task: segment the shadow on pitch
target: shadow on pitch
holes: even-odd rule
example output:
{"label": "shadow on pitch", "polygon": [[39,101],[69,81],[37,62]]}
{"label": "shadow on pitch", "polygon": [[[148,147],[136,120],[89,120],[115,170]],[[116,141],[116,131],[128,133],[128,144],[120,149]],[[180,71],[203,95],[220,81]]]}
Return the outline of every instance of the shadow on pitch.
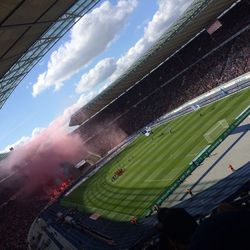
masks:
{"label": "shadow on pitch", "polygon": [[250,130],[250,124],[246,124],[244,125],[239,126],[233,131],[232,131],[231,135],[241,133],[246,132]]}

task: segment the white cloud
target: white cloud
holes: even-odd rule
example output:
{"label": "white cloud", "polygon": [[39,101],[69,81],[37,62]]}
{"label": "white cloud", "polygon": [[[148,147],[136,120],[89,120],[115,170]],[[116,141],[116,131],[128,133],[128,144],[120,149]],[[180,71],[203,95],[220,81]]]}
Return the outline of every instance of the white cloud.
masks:
{"label": "white cloud", "polygon": [[113,5],[108,1],[103,2],[100,6],[94,9],[83,17],[72,29],[70,35],[70,40],[61,45],[58,50],[53,52],[48,63],[47,70],[39,75],[37,80],[33,87],[33,96],[36,96],[48,88],[53,86],[56,90],[60,89],[64,81],[68,79],[85,65],[102,52],[103,52],[116,37],[118,33],[124,25],[127,18],[137,5],[137,0],[119,0],[116,5]]}
{"label": "white cloud", "polygon": [[76,88],[76,92],[79,93],[85,92],[89,90],[105,80],[115,71],[116,67],[116,63],[114,59],[115,58],[105,58],[97,63],[89,72],[83,75],[82,76],[79,83],[77,84]]}
{"label": "white cloud", "polygon": [[[74,104],[68,107],[64,110],[63,114],[56,118],[56,119],[49,123],[48,128],[53,128],[51,127],[62,128],[67,129],[70,133],[70,131],[75,128],[69,128],[68,126],[69,120],[73,113],[74,113],[80,108],[93,98],[95,97],[96,93],[92,92],[87,93],[89,94],[82,94]],[[31,136],[24,136],[22,137],[14,143],[8,145],[2,150],[0,150],[0,154],[1,153],[9,152],[9,150],[12,146],[15,149],[27,143],[38,135],[45,131],[47,128],[39,127],[35,127],[37,128],[34,128],[31,134]]]}
{"label": "white cloud", "polygon": [[39,127],[35,127],[37,128],[33,129],[32,133],[32,137],[33,137],[39,134],[45,130],[45,128]]}
{"label": "white cloud", "polygon": [[22,137],[14,143],[10,145],[7,145],[3,151],[4,152],[8,152],[11,147],[15,148],[19,146],[24,144],[30,140],[30,137],[26,136],[24,136]]}
{"label": "white cloud", "polygon": [[[187,8],[193,0],[162,0],[157,3],[159,3],[159,7],[157,11],[154,15],[151,20],[146,20],[147,24],[144,30],[144,35],[122,56],[115,62],[116,66],[112,60],[112,64],[105,63],[101,61],[93,68],[87,73],[83,75],[76,89],[78,93],[85,91],[96,85],[100,83],[104,84],[101,89],[102,90],[104,89],[115,80],[135,62],[139,57],[143,55],[147,49],[153,45],[156,41],[169,27]],[[102,65],[102,73],[98,70],[100,65]],[[109,73],[114,70],[112,75]],[[104,83],[105,79],[107,81]]]}
{"label": "white cloud", "polygon": [[110,80],[113,81],[134,63],[139,57],[143,55],[147,49],[153,45],[153,44],[170,26],[187,8],[194,0],[161,0],[157,3],[159,3],[159,8],[147,25],[144,29],[144,33],[143,37],[138,40],[127,52],[127,53],[118,59],[117,64],[117,70],[112,76]]}
{"label": "white cloud", "polygon": [[[104,2],[100,7],[95,9],[81,20],[74,27],[71,32],[71,39],[54,52],[51,57],[48,66],[48,70],[40,75],[37,82],[33,87],[33,94],[34,96],[51,86],[55,86],[58,90],[65,79],[67,79],[95,56],[103,51],[115,38],[119,29],[123,26],[124,21],[128,15],[136,7],[136,1],[131,0],[127,1],[121,0],[116,6],[112,6],[109,2]],[[176,18],[181,15],[193,0],[159,0],[159,8],[145,28],[143,37],[121,57],[116,62],[111,58],[107,58],[102,60],[98,63],[87,74],[83,75],[78,86],[78,91],[84,91],[101,82],[105,80],[105,77],[109,77],[114,68],[116,69],[109,79],[110,81],[105,83],[100,89],[83,94],[79,98],[76,103],[65,109],[62,115],[51,123],[50,126],[59,121],[62,126],[67,126],[70,116],[87,103],[103,90],[118,76],[122,73],[157,40]],[[11,146],[16,146],[27,142],[33,136],[44,128],[35,128],[32,133],[31,137],[24,136],[15,143],[6,147],[4,151],[8,151]],[[101,69],[99,73],[98,68]]]}
{"label": "white cloud", "polygon": [[146,24],[147,26],[147,23],[151,20],[148,18],[144,20],[141,24],[137,25],[136,29],[139,30],[145,27]]}
{"label": "white cloud", "polygon": [[7,145],[4,149],[0,151],[0,153],[4,153],[9,152],[10,148],[13,147],[15,149],[25,144],[30,141],[31,138],[35,136],[37,129],[38,129],[40,128],[36,128],[32,131],[32,135],[30,136],[23,136],[18,140],[12,144]]}
{"label": "white cloud", "polygon": [[63,115],[64,119],[66,123],[68,122],[72,114],[73,114],[79,109],[86,104],[92,99],[95,97],[96,93],[92,91],[87,94],[82,94],[75,103],[64,110]]}

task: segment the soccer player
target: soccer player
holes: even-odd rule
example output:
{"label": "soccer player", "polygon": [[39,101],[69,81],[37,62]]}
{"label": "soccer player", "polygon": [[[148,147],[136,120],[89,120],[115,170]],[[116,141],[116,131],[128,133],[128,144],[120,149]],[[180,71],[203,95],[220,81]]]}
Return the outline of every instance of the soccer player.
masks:
{"label": "soccer player", "polygon": [[158,212],[160,208],[159,207],[156,203],[153,208],[154,211]]}
{"label": "soccer player", "polygon": [[191,195],[189,196],[193,196],[193,193],[191,188],[188,188],[187,190],[187,194],[188,193]]}
{"label": "soccer player", "polygon": [[230,163],[228,167],[233,173],[235,170],[234,168]]}
{"label": "soccer player", "polygon": [[137,220],[135,216],[133,216],[131,220],[131,224],[136,225],[137,224]]}

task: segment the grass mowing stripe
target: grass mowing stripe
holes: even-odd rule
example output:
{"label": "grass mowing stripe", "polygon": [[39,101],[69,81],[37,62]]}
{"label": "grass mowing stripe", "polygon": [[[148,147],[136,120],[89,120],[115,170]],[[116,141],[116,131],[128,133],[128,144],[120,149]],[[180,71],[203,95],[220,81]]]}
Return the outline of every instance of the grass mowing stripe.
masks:
{"label": "grass mowing stripe", "polygon": [[[182,147],[187,144],[189,140],[193,140],[193,138],[189,136],[186,137],[188,138],[183,138],[184,144],[184,145],[182,143]],[[164,149],[165,149],[165,144],[161,144],[164,146],[160,146],[158,149],[158,153],[161,154],[162,154]],[[196,126],[192,126],[191,134],[194,131],[198,129],[196,128],[200,126],[200,123],[196,123]],[[150,158],[150,156],[146,159],[150,162],[152,162],[155,157],[152,153]],[[173,147],[175,147],[175,144],[180,144],[179,140],[175,139],[171,139],[176,141],[175,142],[175,143],[169,144]],[[162,175],[163,172],[166,172],[165,168],[161,168],[162,172],[160,172],[158,171],[157,177]],[[181,154],[184,149],[182,148],[179,148],[179,151]],[[143,175],[142,178],[145,178],[147,176],[147,172],[145,171],[144,177]],[[183,133],[182,129],[181,131],[180,129],[179,133]],[[137,179],[141,178],[139,174],[137,178]],[[174,138],[175,136],[173,135],[172,137]],[[171,171],[171,169],[168,170]]]}
{"label": "grass mowing stripe", "polygon": [[[175,175],[184,171],[188,164],[207,144],[203,136],[205,132],[220,120],[227,119],[229,125],[237,115],[245,108],[249,105],[250,88],[246,90],[202,108],[197,111],[178,118],[166,124],[153,128],[153,136],[148,137],[140,136],[101,169],[92,177],[73,191],[70,195],[63,199],[79,206],[89,211],[98,211],[102,216],[118,220],[129,220],[131,215],[138,216],[143,216],[146,210],[152,206],[154,202],[166,188],[169,185],[175,180]],[[125,173],[115,183],[111,182],[112,176],[117,168],[122,167],[126,168]],[[153,178],[161,181],[146,182],[147,178]],[[168,133],[171,126],[173,133]]]}

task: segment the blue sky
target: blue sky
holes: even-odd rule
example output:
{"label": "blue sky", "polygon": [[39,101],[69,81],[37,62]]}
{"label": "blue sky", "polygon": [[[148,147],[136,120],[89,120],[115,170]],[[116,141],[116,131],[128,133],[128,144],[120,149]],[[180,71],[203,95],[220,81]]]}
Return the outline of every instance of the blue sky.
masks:
{"label": "blue sky", "polygon": [[139,0],[113,0],[111,1],[102,1],[87,15],[78,22],[71,31],[67,33],[31,71],[14,91],[0,111],[0,151],[6,150],[12,145],[26,142],[41,128],[46,128],[53,120],[62,115],[66,117],[66,124],[70,115],[103,89],[121,74],[139,57],[146,51],[169,26],[187,7],[193,1],[189,0],[162,0],[158,1],[150,0],[145,1]]}

